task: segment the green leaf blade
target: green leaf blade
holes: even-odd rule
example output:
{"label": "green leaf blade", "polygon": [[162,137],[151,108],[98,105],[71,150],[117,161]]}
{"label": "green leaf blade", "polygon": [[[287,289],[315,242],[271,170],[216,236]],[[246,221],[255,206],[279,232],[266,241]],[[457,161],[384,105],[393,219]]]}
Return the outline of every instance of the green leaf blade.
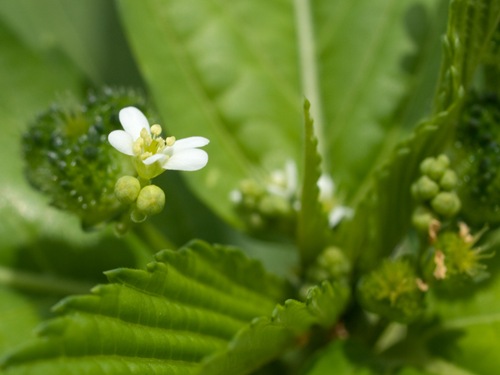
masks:
{"label": "green leaf blade", "polygon": [[[89,368],[102,368],[95,373],[116,374],[124,368],[130,368],[145,374],[170,373],[181,373],[196,368],[202,359],[227,347],[229,340],[255,317],[269,314],[277,301],[259,293],[257,289],[252,292],[252,273],[235,276],[240,281],[233,282],[233,269],[255,270],[262,276],[258,281],[259,286],[267,284],[273,290],[276,278],[264,273],[261,265],[244,257],[235,249],[219,246],[215,249],[201,242],[192,242],[193,248],[187,247],[176,252],[166,251],[159,253],[155,262],[149,264],[146,271],[123,269],[107,272],[111,284],[94,287],[92,295],[69,297],[54,308],[61,316],[42,325],[38,331],[38,338],[2,358],[2,365],[9,374],[36,373],[42,368],[51,369],[50,373],[62,373],[74,364],[74,374]],[[146,367],[149,359],[152,367]]]}

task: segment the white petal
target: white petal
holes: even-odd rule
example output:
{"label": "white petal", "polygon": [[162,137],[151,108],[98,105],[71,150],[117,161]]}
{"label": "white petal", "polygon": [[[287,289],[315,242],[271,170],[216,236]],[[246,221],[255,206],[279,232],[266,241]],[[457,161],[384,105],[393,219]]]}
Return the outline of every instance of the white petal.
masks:
{"label": "white petal", "polygon": [[193,148],[202,147],[208,144],[209,140],[206,138],[198,136],[194,136],[196,137],[190,137],[177,140],[172,147],[174,152],[174,154],[184,150]]}
{"label": "white petal", "polygon": [[132,138],[134,141],[139,138],[141,130],[144,128],[150,133],[150,128],[149,123],[147,119],[143,113],[138,109],[134,107],[127,107],[120,110],[119,114],[119,118],[122,125],[125,131],[132,136]]}
{"label": "white petal", "polygon": [[330,227],[332,228],[336,226],[344,219],[351,219],[354,215],[354,210],[351,208],[344,206],[337,206],[331,210],[328,216],[329,222]]}
{"label": "white petal", "polygon": [[166,159],[167,157],[166,155],[159,153],[160,154],[155,154],[147,158],[143,161],[143,164],[148,165],[150,165],[154,163],[163,159]]}
{"label": "white petal", "polygon": [[198,170],[202,168],[207,164],[208,160],[208,155],[205,151],[198,149],[190,149],[179,152],[177,152],[164,163],[162,167],[169,170],[176,170],[193,171]]}
{"label": "white petal", "polygon": [[335,185],[333,179],[327,174],[322,174],[317,182],[317,185],[319,189],[319,198],[320,202],[324,202],[329,200],[332,199],[335,192]]}
{"label": "white petal", "polygon": [[108,140],[111,145],[116,149],[121,152],[127,155],[133,155],[133,142],[132,138],[130,134],[122,130],[116,130],[111,132],[108,136]]}

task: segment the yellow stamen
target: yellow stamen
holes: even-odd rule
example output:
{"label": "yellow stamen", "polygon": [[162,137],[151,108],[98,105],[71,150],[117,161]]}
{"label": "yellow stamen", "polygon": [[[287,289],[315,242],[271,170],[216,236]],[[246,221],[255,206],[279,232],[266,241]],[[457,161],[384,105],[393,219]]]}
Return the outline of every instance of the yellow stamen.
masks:
{"label": "yellow stamen", "polygon": [[160,136],[162,132],[162,129],[160,125],[159,124],[155,124],[151,126],[151,134],[156,137]]}
{"label": "yellow stamen", "polygon": [[171,136],[166,138],[166,144],[167,146],[171,146],[175,143],[176,139],[174,136]]}

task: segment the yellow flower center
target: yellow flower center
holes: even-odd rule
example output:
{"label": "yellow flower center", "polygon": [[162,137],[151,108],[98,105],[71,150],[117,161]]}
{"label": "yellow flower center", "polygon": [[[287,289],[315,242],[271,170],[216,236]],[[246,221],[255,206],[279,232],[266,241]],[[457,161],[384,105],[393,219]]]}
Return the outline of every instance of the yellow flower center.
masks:
{"label": "yellow flower center", "polygon": [[151,126],[151,132],[148,132],[147,129],[142,129],[139,138],[134,141],[133,146],[133,152],[140,160],[144,160],[155,154],[162,152],[166,146],[172,146],[175,142],[175,137],[168,137],[165,139],[161,138],[162,129],[160,125],[156,124]]}

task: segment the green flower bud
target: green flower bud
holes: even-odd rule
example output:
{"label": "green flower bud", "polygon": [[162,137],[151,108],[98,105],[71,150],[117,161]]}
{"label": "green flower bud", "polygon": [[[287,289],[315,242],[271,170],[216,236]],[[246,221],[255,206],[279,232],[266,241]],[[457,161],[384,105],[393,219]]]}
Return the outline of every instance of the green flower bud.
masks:
{"label": "green flower bud", "polygon": [[165,195],[162,189],[155,185],[148,185],[141,189],[137,198],[136,205],[137,211],[147,216],[155,215],[159,213],[163,210],[165,203]]}
{"label": "green flower bud", "polygon": [[134,202],[137,198],[141,189],[140,181],[136,178],[131,176],[123,176],[116,182],[114,191],[116,197],[121,203],[126,204],[130,204]]}
{"label": "green flower bud", "polygon": [[458,183],[458,178],[456,174],[453,170],[447,169],[439,181],[439,184],[442,189],[448,191],[454,190],[457,187]]}
{"label": "green flower bud", "polygon": [[263,215],[268,216],[284,216],[289,215],[292,209],[290,203],[284,198],[280,196],[272,195],[265,195],[260,201],[258,205],[258,209]]}
{"label": "green flower bud", "polygon": [[448,168],[450,164],[449,158],[445,155],[440,155],[436,158],[427,158],[421,163],[420,168],[422,173],[435,181],[439,181],[440,179]]}
{"label": "green flower bud", "polygon": [[307,276],[309,281],[316,284],[324,280],[336,280],[345,279],[351,271],[351,263],[341,249],[332,246],[325,249],[318,257],[313,265],[308,270]]}
{"label": "green flower bud", "polygon": [[423,206],[419,206],[414,210],[412,217],[412,224],[418,231],[422,232],[427,233],[432,222],[435,218],[430,210]]}
{"label": "green flower bud", "polygon": [[412,188],[412,192],[414,196],[414,198],[419,200],[426,201],[431,199],[435,197],[439,192],[439,185],[434,181],[425,175],[421,177],[417,181]]}
{"label": "green flower bud", "polygon": [[441,192],[431,201],[431,205],[434,211],[438,214],[444,217],[449,218],[457,214],[461,207],[461,203],[456,193],[452,192]]}
{"label": "green flower bud", "polygon": [[107,137],[110,131],[122,128],[118,118],[118,111],[129,104],[144,108],[144,100],[132,91],[105,89],[97,94],[90,94],[82,105],[67,103],[53,106],[38,117],[29,127],[23,137],[22,145],[26,166],[25,171],[28,181],[37,189],[50,197],[51,204],[56,207],[79,215],[83,228],[90,228],[118,217],[124,208],[114,195],[114,186],[119,177],[135,172],[128,158],[116,152],[108,145]]}
{"label": "green flower bud", "polygon": [[393,261],[387,260],[382,263],[380,267],[370,273],[361,279],[358,288],[358,292],[362,306],[367,310],[392,320],[407,323],[413,321],[419,317],[423,311],[424,307],[424,294],[419,286],[419,280],[416,275],[414,268],[409,262],[401,259]]}

